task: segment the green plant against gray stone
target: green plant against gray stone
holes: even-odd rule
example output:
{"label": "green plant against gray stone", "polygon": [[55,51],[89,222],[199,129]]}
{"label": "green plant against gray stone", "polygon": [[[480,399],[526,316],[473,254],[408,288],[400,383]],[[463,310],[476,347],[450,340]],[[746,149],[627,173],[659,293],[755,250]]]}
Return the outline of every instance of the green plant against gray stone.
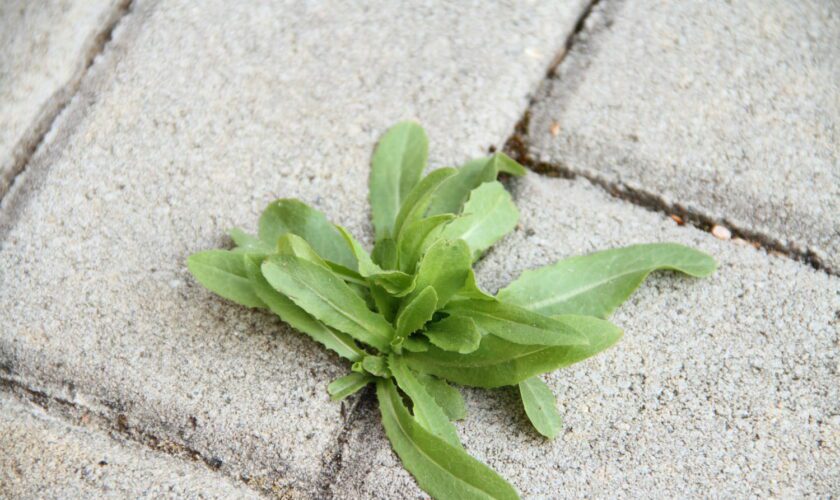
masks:
{"label": "green plant against gray stone", "polygon": [[676,270],[697,278],[714,272],[715,260],[702,252],[671,243],[636,245],[563,260],[555,264],[528,271],[493,296],[478,287],[472,265],[491,246],[515,228],[519,213],[504,186],[496,179],[501,174],[523,176],[526,169],[502,153],[468,162],[459,168],[439,168],[424,177],[429,147],[422,127],[406,121],[388,129],[373,152],[370,195],[376,244],[369,253],[347,230],[328,221],[323,214],[295,199],[273,201],[260,217],[257,237],[236,229],[231,231],[235,249],[202,251],[189,257],[188,267],[199,282],[221,296],[248,307],[267,309],[350,362],[350,373],[328,384],[327,391],[337,401],[374,383],[384,429],[396,453],[424,491],[439,499],[518,498],[516,490],[491,469],[465,452],[453,422],[466,416],[464,401],[454,384],[487,388],[518,386],[527,417],[538,432],[552,439],[563,426],[553,393],[538,375],[576,363],[607,349],[621,338],[623,332],[605,319],[656,269]]}

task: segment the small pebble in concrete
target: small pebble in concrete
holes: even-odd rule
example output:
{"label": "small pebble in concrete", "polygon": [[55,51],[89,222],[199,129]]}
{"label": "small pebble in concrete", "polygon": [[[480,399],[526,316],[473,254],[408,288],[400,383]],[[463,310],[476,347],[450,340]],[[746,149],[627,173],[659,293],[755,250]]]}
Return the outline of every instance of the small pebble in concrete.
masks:
{"label": "small pebble in concrete", "polygon": [[714,225],[712,228],[711,233],[717,238],[721,240],[730,240],[732,236],[731,231],[727,227],[720,225]]}

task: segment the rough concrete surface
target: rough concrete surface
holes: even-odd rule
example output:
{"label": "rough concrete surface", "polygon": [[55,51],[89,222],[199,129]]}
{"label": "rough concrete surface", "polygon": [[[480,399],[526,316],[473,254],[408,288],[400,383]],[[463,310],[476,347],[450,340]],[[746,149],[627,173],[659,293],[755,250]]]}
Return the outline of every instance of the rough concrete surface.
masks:
{"label": "rough concrete surface", "polygon": [[0,5],[0,105],[0,198],[6,191],[9,183],[47,128],[57,112],[68,100],[86,68],[100,46],[101,36],[120,13],[124,0],[70,0],[48,1],[5,0]]}
{"label": "rough concrete surface", "polygon": [[662,205],[673,205],[730,225],[821,263],[826,268],[840,271],[840,42],[840,10],[836,1],[796,1],[780,0],[663,2],[658,0],[605,0],[598,5],[554,78],[545,84],[532,110],[527,138],[532,159],[585,175],[625,189],[653,195]]}
{"label": "rough concrete surface", "polygon": [[529,96],[575,23],[584,1],[474,5],[434,2],[397,6],[392,1],[354,7],[339,2],[244,5],[233,2],[148,2],[137,0],[114,32],[113,38],[27,168],[3,200],[0,230],[0,376],[116,422],[128,433],[183,446],[261,491],[292,497],[318,497],[333,468],[333,453],[349,403],[331,403],[325,391],[328,382],[348,369],[339,359],[269,316],[226,303],[200,287],[187,273],[185,261],[191,252],[230,244],[224,232],[233,225],[254,229],[260,210],[275,197],[297,197],[315,206],[369,242],[367,179],[372,145],[385,128],[400,119],[415,118],[428,127],[434,164],[456,163],[501,144],[525,108]]}
{"label": "rough concrete surface", "polygon": [[39,406],[19,402],[0,393],[0,473],[0,498],[220,498],[258,498],[254,491],[211,472],[202,464],[179,460],[136,444],[116,440],[103,433],[82,427],[76,427],[43,412]]}
{"label": "rough concrete surface", "polygon": [[[458,427],[467,450],[497,470],[528,498],[827,498],[840,491],[840,353],[840,280],[784,257],[766,254],[745,243],[718,240],[689,226],[679,226],[664,216],[615,199],[583,180],[572,181],[531,175],[512,185],[522,218],[516,231],[491,250],[479,267],[479,281],[489,290],[497,290],[526,269],[554,262],[560,258],[637,242],[676,241],[710,252],[719,262],[719,269],[711,278],[696,280],[665,272],[652,276],[611,319],[626,331],[618,345],[594,358],[544,377],[556,394],[565,423],[562,435],[550,442],[531,429],[514,388],[493,391],[464,390],[469,415]],[[373,398],[367,398],[343,451],[344,468],[334,486],[336,498],[417,498],[423,495],[388,447]]]}

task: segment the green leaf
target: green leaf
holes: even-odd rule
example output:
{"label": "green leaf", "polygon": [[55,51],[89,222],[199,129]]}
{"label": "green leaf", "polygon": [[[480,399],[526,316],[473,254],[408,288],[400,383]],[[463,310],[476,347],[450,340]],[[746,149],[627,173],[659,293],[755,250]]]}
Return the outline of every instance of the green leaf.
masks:
{"label": "green leaf", "polygon": [[499,153],[494,154],[497,167],[499,173],[505,173],[517,177],[524,176],[527,171],[524,167],[515,160],[500,151]]}
{"label": "green leaf", "polygon": [[328,390],[331,400],[336,401],[341,400],[357,392],[368,384],[375,380],[374,378],[367,374],[352,372],[335,380],[328,385]]}
{"label": "green leaf", "polygon": [[569,258],[549,266],[523,272],[519,278],[498,293],[499,299],[542,314],[551,315],[571,313],[589,315],[605,318],[628,297],[652,271],[663,269],[679,271],[695,277],[709,276],[717,268],[713,258],[704,253],[679,244],[662,243],[637,245],[603,251],[588,255]]}
{"label": "green leaf", "polygon": [[480,329],[511,342],[522,344],[530,344],[546,346],[573,345],[586,345],[587,338],[573,326],[560,319],[556,319],[532,312],[520,307],[502,302],[495,302],[479,300],[461,300],[451,302],[444,311],[456,316],[472,318]]}
{"label": "green leaf", "polygon": [[424,352],[428,351],[430,344],[427,339],[419,335],[405,338],[402,344],[402,349],[407,350],[411,352]]}
{"label": "green leaf", "polygon": [[290,199],[280,199],[270,204],[261,215],[259,222],[259,235],[261,240],[273,246],[283,234],[292,233],[306,240],[317,253],[324,259],[341,265],[352,270],[357,270],[357,263],[353,254],[347,246],[342,236],[335,226],[327,220],[323,213],[312,208],[298,200]]}
{"label": "green leaf", "polygon": [[426,215],[431,216],[446,213],[459,214],[471,191],[483,183],[496,180],[497,174],[497,166],[491,161],[492,157],[489,157],[470,161],[458,169],[456,174],[446,179],[434,193],[430,201]]}
{"label": "green leaf", "polygon": [[409,414],[393,382],[389,380],[378,380],[377,385],[377,393],[383,425],[394,450],[407,470],[415,477],[419,486],[433,497],[441,500],[504,499],[515,499],[519,498],[515,490],[494,471],[469,455],[464,451],[439,438],[425,429]]}
{"label": "green leaf", "polygon": [[473,261],[477,260],[487,249],[516,227],[519,216],[518,210],[512,201],[511,197],[502,184],[497,181],[485,183],[474,189],[464,207],[463,214],[448,224],[440,236],[445,239],[462,239],[467,243],[472,254]]}
{"label": "green leaf", "polygon": [[450,168],[441,168],[431,172],[418,183],[405,199],[404,203],[397,216],[394,226],[394,233],[397,241],[403,238],[403,229],[413,223],[422,219],[436,190],[449,178],[456,174],[456,169]]}
{"label": "green leaf", "polygon": [[[341,226],[337,225],[337,228],[344,238],[357,260],[360,278],[368,278],[375,283],[379,285],[389,293],[396,296],[402,296],[406,295],[412,291],[414,284],[412,276],[397,270],[386,271],[374,262],[371,257],[360,244],[346,229]],[[342,274],[341,269],[336,269],[337,266],[332,265],[333,271]],[[393,241],[387,239],[381,242]]]}
{"label": "green leaf", "polygon": [[431,343],[441,349],[464,354],[472,352],[478,348],[481,341],[481,335],[474,321],[468,317],[450,316],[440,321],[430,324],[424,333]]}
{"label": "green leaf", "polygon": [[261,255],[267,255],[275,253],[276,249],[274,245],[271,245],[263,241],[258,238],[247,233],[239,228],[233,228],[229,231],[229,235],[237,246],[236,250],[240,250],[244,253],[251,253]]}
{"label": "green leaf", "polygon": [[414,273],[416,269],[416,264],[431,244],[434,243],[442,230],[445,223],[455,218],[453,214],[441,214],[436,216],[426,218],[415,221],[405,227],[402,232],[400,240],[398,244],[398,253],[399,269],[407,273]]}
{"label": "green leaf", "polygon": [[371,254],[373,261],[385,270],[392,270],[397,268],[397,248],[395,240],[391,238],[384,238],[378,241],[377,241]]}
{"label": "green leaf", "polygon": [[369,356],[364,357],[361,362],[361,366],[366,372],[378,377],[383,377],[387,378],[392,376],[389,369],[386,359],[384,357],[376,356]]}
{"label": "green leaf", "polygon": [[341,356],[351,361],[360,361],[364,353],[349,335],[335,330],[323,324],[293,302],[287,297],[276,291],[266,280],[261,272],[260,265],[252,259],[247,259],[246,264],[249,277],[258,296],[268,307],[272,312],[279,316],[281,320],[285,322],[295,329],[305,334]]}
{"label": "green leaf", "polygon": [[220,296],[245,306],[255,308],[262,308],[267,307],[259,298],[254,291],[245,266],[246,254],[239,253],[223,250],[209,250],[196,253],[190,256],[187,262],[188,268],[199,283]]}
{"label": "green leaf", "polygon": [[457,292],[453,299],[455,300],[472,299],[476,300],[497,301],[496,297],[490,295],[481,289],[477,283],[476,277],[473,269],[471,269],[469,273],[462,289]]}
{"label": "green leaf", "polygon": [[311,246],[308,242],[296,234],[288,233],[281,236],[278,240],[276,249],[278,254],[287,255],[294,255],[310,262],[320,265],[341,277],[344,281],[358,285],[367,286],[368,282],[357,272],[338,264],[324,260]]}
{"label": "green leaf", "polygon": [[411,333],[423,327],[424,324],[431,319],[435,312],[438,298],[434,288],[429,285],[411,300],[407,302],[404,308],[398,313],[396,321],[396,338],[401,339],[407,338]]}
{"label": "green leaf", "polygon": [[525,169],[504,153],[497,153],[489,157],[473,160],[458,169],[457,174],[447,179],[435,192],[431,201],[426,215],[430,216],[445,213],[459,214],[471,191],[486,182],[495,181],[499,172],[504,172],[515,176],[524,175]]}
{"label": "green leaf", "polygon": [[407,295],[413,291],[415,287],[415,282],[413,277],[400,271],[386,271],[381,274],[370,276],[368,279],[379,285],[389,293],[395,297],[402,297]]}
{"label": "green leaf", "polygon": [[448,384],[445,380],[429,375],[415,372],[414,375],[425,387],[427,392],[431,395],[447,415],[450,420],[460,420],[466,417],[466,407],[462,396],[459,390]]}
{"label": "green leaf", "polygon": [[393,226],[405,198],[418,182],[427,163],[428,151],[428,140],[421,126],[412,122],[402,122],[390,128],[381,138],[373,154],[369,194],[376,241],[394,236]]}
{"label": "green leaf", "polygon": [[278,238],[276,246],[276,252],[282,255],[293,255],[326,268],[329,269],[329,265],[314,249],[304,238],[292,233],[286,233]]}
{"label": "green leaf", "polygon": [[400,303],[400,299],[390,294],[381,286],[373,283],[370,288],[370,292],[375,304],[377,311],[389,322],[393,322],[396,316]]}
{"label": "green leaf", "polygon": [[446,414],[436,401],[426,390],[425,385],[418,381],[412,372],[400,357],[392,354],[389,357],[389,367],[399,387],[406,393],[413,403],[413,414],[418,423],[433,434],[454,446],[462,448],[456,429]]}
{"label": "green leaf", "polygon": [[390,342],[394,334],[393,328],[384,317],[369,310],[364,301],[345,283],[337,276],[325,268],[295,256],[286,255],[270,256],[262,265],[262,273],[273,288],[286,296],[317,319],[329,326],[346,333],[358,340],[384,352],[388,351]]}
{"label": "green leaf", "polygon": [[461,385],[490,388],[517,384],[531,377],[573,364],[601,352],[618,341],[622,335],[621,330],[607,321],[587,316],[563,315],[562,319],[587,336],[590,344],[585,346],[545,346],[516,344],[492,335],[484,335],[478,350],[468,354],[451,353],[431,346],[427,352],[404,352],[403,356],[411,368],[418,371],[437,376]]}
{"label": "green leaf", "polygon": [[461,240],[439,240],[429,248],[419,263],[415,277],[415,289],[409,297],[409,300],[421,291],[430,286],[434,288],[437,295],[437,309],[442,308],[456,292],[462,288],[471,270],[471,261],[468,246]]}
{"label": "green leaf", "polygon": [[552,439],[562,430],[562,418],[556,408],[556,400],[550,388],[538,377],[532,377],[519,383],[519,390],[526,414],[534,427],[541,434]]}
{"label": "green leaf", "polygon": [[383,272],[382,268],[377,265],[372,259],[370,255],[358,241],[353,236],[347,229],[340,225],[336,224],[336,228],[344,239],[347,245],[358,263],[358,271],[361,276],[369,276],[375,274],[379,274]]}

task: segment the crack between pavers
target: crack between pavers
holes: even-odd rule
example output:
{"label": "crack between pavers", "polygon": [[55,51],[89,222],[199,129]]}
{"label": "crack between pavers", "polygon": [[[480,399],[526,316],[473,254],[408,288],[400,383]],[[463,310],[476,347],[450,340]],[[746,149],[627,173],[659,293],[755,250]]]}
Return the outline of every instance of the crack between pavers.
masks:
{"label": "crack between pavers", "polygon": [[368,385],[355,401],[349,410],[348,414],[344,421],[342,429],[336,438],[330,450],[325,455],[320,475],[316,485],[320,493],[319,498],[326,499],[336,498],[332,488],[346,465],[344,459],[344,451],[350,437],[355,421],[361,416],[363,411],[370,410],[375,398],[372,386]]}
{"label": "crack between pavers", "polygon": [[[598,174],[573,168],[561,161],[549,162],[535,160],[531,155],[528,140],[531,111],[536,101],[532,99],[522,117],[515,126],[513,132],[504,144],[503,151],[534,172],[540,175],[570,179],[582,178],[616,198],[651,211],[663,214],[672,218],[680,225],[687,224],[708,233],[717,225],[725,226],[731,233],[731,242],[744,241],[757,249],[762,249],[769,253],[779,255],[805,264],[816,270],[835,276],[840,276],[840,270],[834,268],[816,252],[808,247],[804,249],[795,243],[787,242],[759,230],[751,229],[725,217],[717,217],[696,209],[692,209],[678,202],[672,202],[654,192],[630,186],[625,183],[611,180]],[[585,27],[586,20],[601,0],[593,0],[585,10],[579,19],[573,32],[550,66],[541,85],[556,76],[557,69],[571,51]]]}
{"label": "crack between pavers", "polygon": [[27,401],[38,406],[51,416],[63,420],[76,427],[93,429],[108,434],[112,439],[116,435],[123,439],[143,446],[154,451],[179,459],[202,464],[213,473],[222,475],[238,484],[242,484],[252,491],[263,496],[272,492],[253,484],[239,476],[230,475],[219,471],[222,464],[217,457],[208,456],[186,444],[159,437],[130,424],[126,414],[117,410],[115,415],[109,415],[105,412],[95,409],[59,396],[53,395],[42,389],[36,389],[8,376],[0,375],[0,391],[21,401]]}
{"label": "crack between pavers", "polygon": [[102,27],[92,38],[77,69],[67,82],[55,91],[46,102],[36,118],[14,147],[12,164],[7,172],[3,173],[0,179],[0,202],[9,193],[19,176],[25,172],[31,161],[60,116],[78,93],[85,77],[99,55],[103,53],[111,40],[114,32],[121,22],[132,10],[134,0],[121,0],[109,13]]}

